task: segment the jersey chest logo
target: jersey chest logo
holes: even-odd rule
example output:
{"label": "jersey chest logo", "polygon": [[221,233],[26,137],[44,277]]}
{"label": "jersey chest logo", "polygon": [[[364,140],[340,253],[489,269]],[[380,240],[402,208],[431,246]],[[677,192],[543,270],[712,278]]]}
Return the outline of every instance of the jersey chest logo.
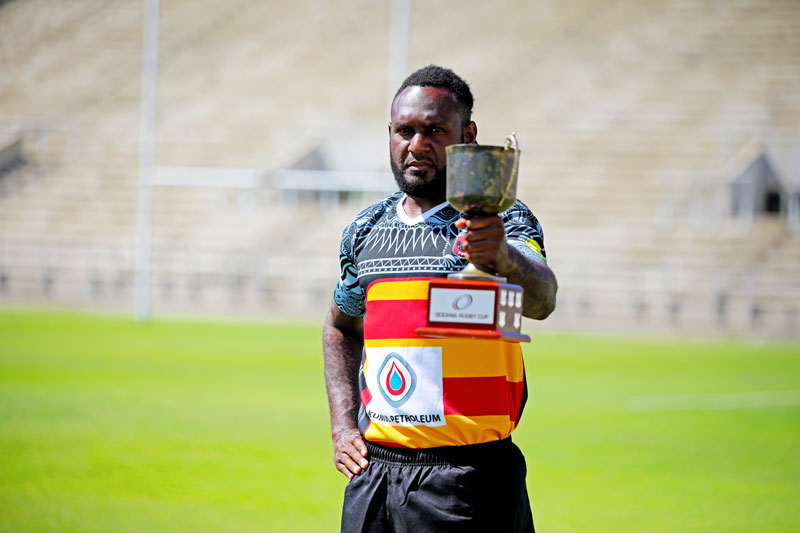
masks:
{"label": "jersey chest logo", "polygon": [[371,393],[361,397],[367,414],[373,422],[385,425],[404,426],[413,426],[417,425],[438,426],[446,424],[444,413],[442,365],[442,348],[437,346],[394,346],[388,347],[365,347],[366,357],[363,368],[363,372],[366,388]]}
{"label": "jersey chest logo", "polygon": [[379,370],[378,375],[378,380],[379,388],[383,396],[392,407],[399,407],[405,403],[412,395],[416,386],[417,380],[416,373],[408,362],[395,352],[391,352],[384,361]]}

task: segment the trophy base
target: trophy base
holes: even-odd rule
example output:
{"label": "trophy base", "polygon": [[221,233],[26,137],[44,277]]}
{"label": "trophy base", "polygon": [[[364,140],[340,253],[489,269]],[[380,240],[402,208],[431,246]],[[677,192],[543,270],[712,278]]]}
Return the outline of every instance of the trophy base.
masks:
{"label": "trophy base", "polygon": [[521,332],[523,299],[523,290],[522,286],[491,280],[492,275],[484,275],[478,280],[462,279],[439,279],[430,281],[428,288],[428,311],[425,326],[416,328],[416,334],[423,337],[441,338],[448,337],[456,337],[506,341],[511,342],[530,342],[530,337]]}
{"label": "trophy base", "polygon": [[470,262],[465,268],[458,272],[449,274],[447,279],[461,280],[493,281],[503,283],[507,281],[505,277],[497,275],[475,264]]}

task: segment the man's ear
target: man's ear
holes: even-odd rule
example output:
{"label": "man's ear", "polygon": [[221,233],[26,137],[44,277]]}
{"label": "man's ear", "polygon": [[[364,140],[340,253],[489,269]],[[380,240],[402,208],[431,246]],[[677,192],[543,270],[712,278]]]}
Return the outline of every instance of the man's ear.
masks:
{"label": "man's ear", "polygon": [[467,144],[477,144],[477,124],[472,120],[469,124],[464,127],[463,133],[464,143]]}

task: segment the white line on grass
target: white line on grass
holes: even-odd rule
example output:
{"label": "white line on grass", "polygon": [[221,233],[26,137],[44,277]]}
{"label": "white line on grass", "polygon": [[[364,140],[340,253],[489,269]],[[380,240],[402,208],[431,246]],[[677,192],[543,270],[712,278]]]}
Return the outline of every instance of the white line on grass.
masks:
{"label": "white line on grass", "polygon": [[757,408],[800,405],[800,390],[791,390],[787,391],[773,391],[715,394],[680,394],[639,396],[630,398],[628,406],[629,410],[634,411],[698,410],[719,410]]}

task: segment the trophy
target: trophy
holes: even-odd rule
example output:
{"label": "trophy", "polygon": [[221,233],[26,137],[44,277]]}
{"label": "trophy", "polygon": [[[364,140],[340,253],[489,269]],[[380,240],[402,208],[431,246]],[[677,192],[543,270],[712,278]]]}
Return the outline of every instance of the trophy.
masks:
{"label": "trophy", "polygon": [[[416,329],[418,335],[429,337],[465,337],[499,339],[515,342],[530,342],[530,337],[521,333],[523,289],[518,285],[507,283],[506,279],[487,268],[470,262],[462,271],[451,274],[445,279],[431,281],[429,287],[427,326]],[[495,215],[508,209],[515,203],[520,150],[514,132],[506,140],[505,146],[486,146],[474,144],[457,144],[446,147],[447,164],[446,179],[447,189],[446,196],[451,205],[469,217],[479,215]]]}

